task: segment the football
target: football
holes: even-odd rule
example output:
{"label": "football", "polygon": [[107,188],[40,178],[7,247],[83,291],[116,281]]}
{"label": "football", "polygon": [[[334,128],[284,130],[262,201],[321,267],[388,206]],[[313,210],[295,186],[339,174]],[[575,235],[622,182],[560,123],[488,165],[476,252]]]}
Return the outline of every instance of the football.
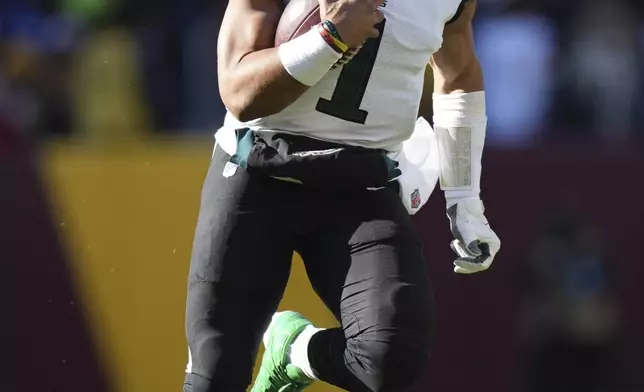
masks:
{"label": "football", "polygon": [[284,0],[285,7],[277,27],[275,38],[275,45],[276,47],[283,43],[287,42],[307,32],[313,27],[321,22],[318,0]]}

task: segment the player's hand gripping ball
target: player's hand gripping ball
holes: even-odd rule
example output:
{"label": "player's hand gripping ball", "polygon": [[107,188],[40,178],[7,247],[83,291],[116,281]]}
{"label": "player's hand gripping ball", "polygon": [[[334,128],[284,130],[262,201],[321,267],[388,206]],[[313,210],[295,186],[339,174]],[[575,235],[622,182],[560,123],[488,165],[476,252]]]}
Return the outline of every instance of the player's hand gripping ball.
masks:
{"label": "player's hand gripping ball", "polygon": [[323,19],[331,21],[345,44],[350,48],[333,68],[347,64],[359,51],[365,41],[370,38],[378,38],[379,32],[374,26],[382,21],[383,15],[378,9],[382,0],[285,0],[286,4],[279,22],[275,36],[275,47],[300,36],[320,24]]}

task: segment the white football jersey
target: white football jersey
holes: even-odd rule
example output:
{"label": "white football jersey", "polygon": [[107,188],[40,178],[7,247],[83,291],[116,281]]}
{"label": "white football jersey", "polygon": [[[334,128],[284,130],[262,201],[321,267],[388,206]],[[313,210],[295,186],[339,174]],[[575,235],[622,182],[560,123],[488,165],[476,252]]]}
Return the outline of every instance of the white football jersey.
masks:
{"label": "white football jersey", "polygon": [[397,150],[402,142],[409,138],[414,129],[423,88],[425,70],[432,55],[441,47],[444,26],[456,13],[461,0],[387,0],[380,6],[386,20],[380,25],[381,38],[369,40],[349,64],[331,71],[317,84],[309,89],[291,105],[279,113],[242,124],[228,112],[223,128],[218,135],[243,126],[268,131],[302,134],[316,139],[366,147]]}

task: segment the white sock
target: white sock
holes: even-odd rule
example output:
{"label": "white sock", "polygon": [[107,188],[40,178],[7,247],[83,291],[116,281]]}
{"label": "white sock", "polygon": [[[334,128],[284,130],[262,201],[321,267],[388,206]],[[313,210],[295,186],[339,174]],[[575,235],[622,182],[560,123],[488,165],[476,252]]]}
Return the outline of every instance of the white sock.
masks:
{"label": "white sock", "polygon": [[324,329],[317,328],[309,324],[297,337],[291,345],[289,349],[289,355],[291,364],[299,368],[305,375],[311,379],[317,379],[316,375],[311,367],[308,356],[308,345],[313,335]]}

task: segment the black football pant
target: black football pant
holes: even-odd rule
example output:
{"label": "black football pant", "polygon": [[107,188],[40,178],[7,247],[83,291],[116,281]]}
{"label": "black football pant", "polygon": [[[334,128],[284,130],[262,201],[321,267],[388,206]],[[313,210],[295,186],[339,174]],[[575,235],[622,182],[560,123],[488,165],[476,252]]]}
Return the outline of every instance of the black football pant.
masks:
{"label": "black football pant", "polygon": [[289,276],[293,251],[297,251],[303,258],[312,286],[341,324],[341,328],[328,329],[314,335],[309,347],[309,357],[314,371],[322,380],[351,392],[405,391],[426,368],[434,327],[434,314],[432,292],[420,242],[412,227],[410,218],[399,199],[395,184],[378,191],[359,190],[349,192],[325,191],[262,176],[252,176],[240,167],[231,178],[224,178],[222,172],[229,157],[217,147],[204,185],[189,275],[186,329],[191,356],[183,392],[244,392],[250,384],[254,363],[263,333],[280,302]]}

